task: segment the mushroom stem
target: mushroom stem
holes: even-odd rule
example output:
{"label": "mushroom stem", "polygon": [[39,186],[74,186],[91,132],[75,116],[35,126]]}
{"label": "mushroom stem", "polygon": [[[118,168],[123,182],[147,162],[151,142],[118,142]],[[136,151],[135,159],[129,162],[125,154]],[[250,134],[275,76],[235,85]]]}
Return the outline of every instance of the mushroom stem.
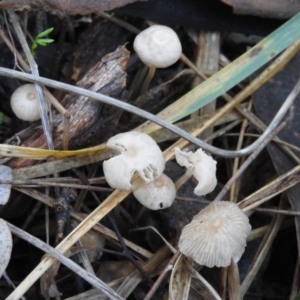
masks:
{"label": "mushroom stem", "polygon": [[141,95],[145,94],[148,90],[150,83],[154,76],[156,69],[156,67],[152,66],[151,67],[150,65],[149,70],[146,77],[141,89]]}
{"label": "mushroom stem", "polygon": [[187,169],[184,175],[183,175],[177,180],[175,184],[176,190],[178,190],[186,181],[190,179],[193,173],[192,172],[192,168],[187,168]]}

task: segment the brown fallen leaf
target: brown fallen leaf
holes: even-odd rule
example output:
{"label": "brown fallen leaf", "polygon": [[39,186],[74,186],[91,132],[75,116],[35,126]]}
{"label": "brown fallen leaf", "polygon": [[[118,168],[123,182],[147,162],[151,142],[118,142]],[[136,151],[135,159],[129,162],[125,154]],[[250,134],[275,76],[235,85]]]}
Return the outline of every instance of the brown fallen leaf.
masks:
{"label": "brown fallen leaf", "polygon": [[1,1],[0,6],[1,9],[9,9],[21,11],[24,10],[40,10],[45,11],[62,16],[79,14],[82,15],[104,11],[108,11],[116,8],[124,6],[130,3],[136,2],[141,0],[103,0],[99,1],[83,0],[68,0],[63,1],[57,0],[42,0],[44,1],[36,0],[8,0],[4,1]]}

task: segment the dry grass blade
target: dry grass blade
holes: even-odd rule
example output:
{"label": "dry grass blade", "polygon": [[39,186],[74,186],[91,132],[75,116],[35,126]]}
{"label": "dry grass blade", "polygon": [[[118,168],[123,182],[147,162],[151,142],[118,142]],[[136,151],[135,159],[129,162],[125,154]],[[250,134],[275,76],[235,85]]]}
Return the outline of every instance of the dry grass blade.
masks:
{"label": "dry grass blade", "polygon": [[[125,279],[117,290],[118,295],[119,294],[126,299],[132,292],[136,287],[142,280],[141,274],[140,274],[137,270],[133,272]],[[156,252],[153,257],[143,264],[143,269],[148,273],[161,266],[161,265],[170,253],[170,249],[166,246],[164,246]]]}
{"label": "dry grass blade", "polygon": [[238,266],[236,262],[232,260],[231,264],[228,268],[228,284],[229,290],[228,288],[229,294],[229,298],[232,300],[238,300],[242,299],[240,282],[239,271]]}
{"label": "dry grass blade", "polygon": [[295,168],[286,173],[282,175],[251,195],[246,198],[240,202],[238,204],[243,211],[246,212],[250,211],[254,208],[258,207],[263,203],[298,183],[300,180],[300,166],[296,166]]}
{"label": "dry grass blade", "polygon": [[186,266],[184,262],[185,259],[183,255],[181,254],[177,260],[173,268],[170,279],[169,290],[169,299],[174,300],[178,299],[187,300],[189,296],[190,287],[191,283],[192,275],[191,273]]}
{"label": "dry grass blade", "polygon": [[77,156],[82,154],[86,154],[93,153],[105,150],[105,145],[102,144],[96,147],[89,148],[85,149],[70,151],[50,150],[16,146],[11,145],[1,144],[0,147],[0,155],[2,156],[11,157],[28,158],[36,160],[53,159],[60,159],[73,156]]}
{"label": "dry grass blade", "polygon": [[18,169],[13,169],[13,178],[17,180],[34,178],[39,177],[50,175],[56,172],[62,172],[74,168],[86,165],[100,161],[111,157],[111,151],[107,150],[102,150],[104,151],[99,151],[95,153],[89,154],[84,154],[73,157],[69,157],[62,159],[48,162],[37,165],[32,166]]}
{"label": "dry grass blade", "polygon": [[155,293],[166,277],[170,270],[172,270],[175,263],[180,255],[180,251],[177,251],[172,257],[167,264],[164,269],[163,269],[153,285],[144,298],[144,300],[148,300],[152,299],[152,298]]}
{"label": "dry grass blade", "polygon": [[219,295],[211,285],[206,281],[204,277],[195,270],[189,263],[190,262],[185,261],[185,263],[187,267],[191,273],[195,278],[201,282],[201,286],[202,284],[209,292],[211,297],[216,300],[221,300],[220,296]]}
{"label": "dry grass blade", "polygon": [[[29,63],[32,74],[38,76],[39,74],[38,70],[38,66],[33,57],[30,50],[23,32],[19,22],[18,17],[14,11],[8,11],[10,17],[19,40],[21,43],[24,52],[26,56]],[[46,102],[43,95],[42,88],[39,84],[35,83],[35,87],[38,97],[40,113],[45,136],[47,141],[48,149],[54,149],[52,134],[50,127],[50,122],[49,120]]]}

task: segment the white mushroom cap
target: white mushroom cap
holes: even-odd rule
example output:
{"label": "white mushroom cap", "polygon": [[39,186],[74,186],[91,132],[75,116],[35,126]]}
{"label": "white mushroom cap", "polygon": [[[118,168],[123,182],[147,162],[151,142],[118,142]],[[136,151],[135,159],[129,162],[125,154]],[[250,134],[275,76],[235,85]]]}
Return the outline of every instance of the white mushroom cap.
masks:
{"label": "white mushroom cap", "polygon": [[176,33],[170,28],[165,26],[159,25],[155,25],[146,29],[136,36],[133,46],[139,57],[143,62],[145,64],[150,67],[152,66],[158,68],[165,68],[175,63],[180,57],[182,50],[181,44],[179,39]]}
{"label": "white mushroom cap", "polygon": [[147,182],[153,181],[157,177],[161,175],[165,167],[165,161],[162,152],[156,143],[151,137],[144,133],[135,131],[130,131],[132,132],[121,133],[109,139],[106,144],[107,147],[119,151],[121,154],[103,162],[103,171],[108,184],[114,188],[122,190],[129,190],[132,188],[130,181],[134,173],[137,172],[142,179]]}
{"label": "white mushroom cap", "polygon": [[183,228],[178,245],[181,252],[185,255],[194,259],[198,263],[210,267],[225,267],[230,265],[232,258],[236,263],[241,258],[246,246],[246,239],[251,230],[248,218],[236,204],[226,201],[216,202],[214,201],[196,215],[191,222]]}
{"label": "white mushroom cap", "polygon": [[11,97],[11,107],[16,116],[20,119],[26,121],[35,121],[39,119],[40,119],[40,115],[39,106],[38,100],[34,84],[26,84],[21,86],[15,90]]}
{"label": "white mushroom cap", "polygon": [[[0,205],[4,205],[8,202],[11,192],[12,183],[9,183],[5,184],[1,184],[0,187]],[[9,167],[4,165],[0,165],[0,181],[13,181],[13,176],[12,169]]]}
{"label": "white mushroom cap", "polygon": [[193,176],[198,180],[198,184],[194,190],[194,193],[199,196],[204,195],[213,191],[217,183],[216,174],[216,161],[212,157],[208,155],[200,148],[194,153],[190,151],[188,152],[181,151],[179,148],[175,148],[175,154],[177,162],[179,165],[183,166],[192,171]]}
{"label": "white mushroom cap", "polygon": [[6,222],[2,219],[0,219],[0,276],[1,278],[10,260],[12,249],[12,239],[11,232]]}
{"label": "white mushroom cap", "polygon": [[176,190],[175,186],[173,182],[169,177],[162,173],[161,176],[154,179],[154,181],[148,182],[143,181],[140,177],[133,181],[132,187],[133,193],[136,198],[141,204],[149,209],[154,210],[162,209],[170,207],[174,201],[176,194]]}

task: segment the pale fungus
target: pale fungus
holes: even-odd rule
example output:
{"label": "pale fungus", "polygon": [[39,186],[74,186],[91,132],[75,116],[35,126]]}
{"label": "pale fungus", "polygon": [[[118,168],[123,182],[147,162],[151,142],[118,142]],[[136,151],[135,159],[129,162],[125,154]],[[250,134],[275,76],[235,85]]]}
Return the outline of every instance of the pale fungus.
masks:
{"label": "pale fungus", "polygon": [[175,186],[173,182],[169,177],[164,174],[160,174],[162,175],[154,179],[154,181],[149,182],[145,182],[142,178],[138,178],[133,182],[132,187],[133,193],[136,198],[141,204],[149,209],[154,210],[162,209],[167,208],[171,206],[176,196],[176,190]]}
{"label": "pale fungus", "polygon": [[0,277],[3,275],[10,260],[12,249],[12,237],[11,232],[6,222],[2,219],[0,219]]}
{"label": "pale fungus", "polygon": [[40,114],[38,98],[36,92],[34,84],[26,84],[21,86],[15,90],[11,97],[11,107],[16,116],[20,119],[26,121],[35,121],[39,119],[40,119]]}
{"label": "pale fungus", "polygon": [[153,25],[140,33],[136,36],[133,47],[141,60],[143,61],[143,63],[149,67],[149,71],[142,90],[147,91],[149,84],[154,75],[156,68],[166,68],[170,66],[176,62],[180,58],[182,51],[181,43],[175,31],[170,28],[166,26],[158,25]]}
{"label": "pale fungus", "polygon": [[11,192],[12,183],[13,179],[13,173],[11,168],[7,166],[3,165],[0,165],[0,182],[2,182],[0,185],[0,205],[4,205],[8,202]]}
{"label": "pale fungus", "polygon": [[238,262],[244,252],[246,245],[246,239],[251,230],[248,218],[237,205],[231,202],[225,201],[218,202],[214,201],[196,215],[191,222],[183,228],[178,245],[181,252],[186,256],[191,258],[199,264],[209,267],[225,267],[230,265],[232,259],[236,262]]}
{"label": "pale fungus", "polygon": [[154,181],[158,177],[161,175],[165,167],[165,161],[162,152],[157,144],[151,137],[144,133],[135,131],[130,131],[132,132],[121,133],[109,139],[105,145],[109,148],[117,151],[121,154],[113,157],[108,160],[103,162],[103,170],[107,183],[112,187],[117,189],[129,191],[132,187],[131,182],[132,177],[136,172],[146,182]]}
{"label": "pale fungus", "polygon": [[175,148],[175,153],[176,159],[178,164],[187,168],[185,175],[175,184],[177,189],[189,178],[193,175],[197,179],[198,183],[195,189],[194,188],[194,193],[199,196],[204,195],[213,191],[217,183],[216,174],[216,161],[212,157],[208,155],[200,148],[194,153],[192,151],[186,152],[182,151],[178,148]]}

